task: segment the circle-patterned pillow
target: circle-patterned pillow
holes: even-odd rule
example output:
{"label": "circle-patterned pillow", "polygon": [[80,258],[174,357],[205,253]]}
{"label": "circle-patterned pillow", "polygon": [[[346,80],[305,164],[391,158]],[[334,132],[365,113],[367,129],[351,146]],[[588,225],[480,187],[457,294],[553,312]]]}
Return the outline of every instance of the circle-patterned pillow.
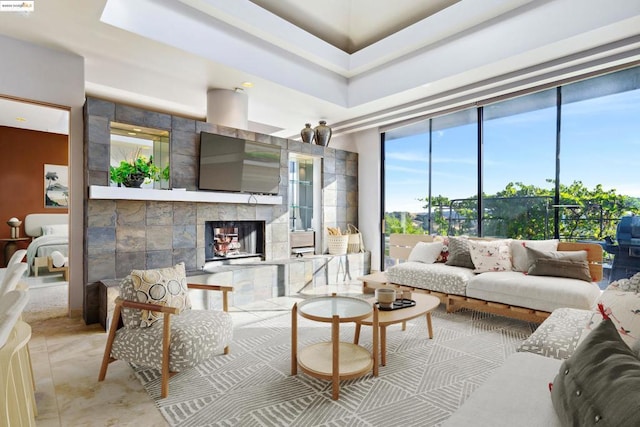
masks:
{"label": "circle-patterned pillow", "polygon": [[[175,307],[181,310],[190,309],[191,305],[188,295],[188,291],[186,278],[185,265],[183,262],[172,267],[146,270],[133,270],[131,273],[131,279],[139,302]],[[148,327],[163,317],[163,313],[146,310],[141,310],[141,327]]]}

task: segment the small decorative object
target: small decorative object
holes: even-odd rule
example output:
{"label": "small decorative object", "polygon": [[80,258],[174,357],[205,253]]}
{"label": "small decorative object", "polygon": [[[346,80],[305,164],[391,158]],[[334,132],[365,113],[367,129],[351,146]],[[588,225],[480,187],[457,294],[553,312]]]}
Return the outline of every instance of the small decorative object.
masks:
{"label": "small decorative object", "polygon": [[113,182],[124,185],[126,187],[138,188],[146,181],[164,179],[168,179],[168,167],[162,170],[153,163],[153,155],[148,159],[137,150],[130,160],[122,160],[118,167],[110,166],[110,177]]}
{"label": "small decorative object", "polygon": [[394,302],[396,298],[396,293],[394,289],[384,288],[375,289],[375,298],[378,303],[381,307],[388,308],[392,308]]}
{"label": "small decorative object", "polygon": [[314,130],[315,134],[315,140],[317,145],[328,146],[330,140],[332,135],[332,129],[326,125],[326,121],[320,120],[318,126],[316,126]]}
{"label": "small decorative object", "polygon": [[303,142],[308,143],[313,143],[315,135],[314,129],[311,128],[311,124],[306,122],[305,127],[305,128],[301,130],[300,134]]}
{"label": "small decorative object", "polygon": [[11,231],[10,234],[12,239],[16,239],[19,238],[19,228],[22,223],[22,221],[21,221],[15,217],[11,217],[7,222],[7,224],[11,227]]}

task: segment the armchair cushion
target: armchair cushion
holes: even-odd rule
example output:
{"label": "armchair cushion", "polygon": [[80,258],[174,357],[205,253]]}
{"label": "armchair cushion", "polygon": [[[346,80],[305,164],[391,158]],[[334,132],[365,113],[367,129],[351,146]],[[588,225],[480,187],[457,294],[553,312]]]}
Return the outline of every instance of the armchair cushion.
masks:
{"label": "armchair cushion", "polygon": [[[186,280],[185,264],[181,262],[172,267],[146,270],[133,270],[131,273],[131,278],[138,302],[155,304],[173,307],[183,310],[191,308]],[[163,317],[163,313],[146,310],[141,310],[140,317],[140,327],[148,327],[152,325]]]}
{"label": "armchair cushion", "polygon": [[[212,357],[213,354],[221,353],[223,348],[230,343],[232,336],[232,320],[230,315],[223,311],[195,310],[187,310],[178,315],[171,316],[171,331],[169,361],[169,371],[178,372],[194,366]],[[129,328],[121,328],[117,331],[111,352],[113,357],[133,364],[161,369],[162,365],[162,350],[163,322],[156,322],[149,327],[133,329]]]}

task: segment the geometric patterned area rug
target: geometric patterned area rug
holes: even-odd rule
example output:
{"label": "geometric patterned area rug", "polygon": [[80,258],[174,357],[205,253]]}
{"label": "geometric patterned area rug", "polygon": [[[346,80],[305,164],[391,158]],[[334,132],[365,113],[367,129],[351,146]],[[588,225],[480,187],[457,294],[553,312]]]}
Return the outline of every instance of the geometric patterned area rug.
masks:
{"label": "geometric patterned area rug", "polygon": [[[536,328],[535,324],[473,311],[463,311],[447,314],[442,306],[432,312],[434,338],[429,340],[425,316],[408,321],[406,331],[402,331],[400,324],[387,327],[387,364],[380,368],[378,377],[368,374],[360,378],[340,382],[340,400],[331,400],[331,382],[310,377],[298,370],[297,376],[291,376],[291,314],[286,314],[235,328],[230,354],[217,356],[195,368],[175,375],[171,380],[169,397],[161,400],[159,371],[151,369],[136,369],[136,374],[169,424],[173,426],[401,426],[437,426],[447,419],[465,400]],[[310,321],[298,316],[298,346],[330,339],[330,324]],[[353,342],[354,325],[341,323],[341,341]],[[371,350],[371,328],[363,327],[359,343]]]}

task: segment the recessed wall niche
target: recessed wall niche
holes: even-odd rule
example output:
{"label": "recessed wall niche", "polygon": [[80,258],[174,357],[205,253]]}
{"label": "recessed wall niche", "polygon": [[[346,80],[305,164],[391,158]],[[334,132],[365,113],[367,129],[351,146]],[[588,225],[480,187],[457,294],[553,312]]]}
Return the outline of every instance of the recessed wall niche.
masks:
{"label": "recessed wall niche", "polygon": [[170,163],[169,159],[170,151],[169,145],[170,131],[116,122],[110,122],[110,185],[118,185],[114,176],[122,161],[132,163],[139,159],[150,162],[160,170],[159,179],[146,179],[140,187],[145,188],[169,189]]}

